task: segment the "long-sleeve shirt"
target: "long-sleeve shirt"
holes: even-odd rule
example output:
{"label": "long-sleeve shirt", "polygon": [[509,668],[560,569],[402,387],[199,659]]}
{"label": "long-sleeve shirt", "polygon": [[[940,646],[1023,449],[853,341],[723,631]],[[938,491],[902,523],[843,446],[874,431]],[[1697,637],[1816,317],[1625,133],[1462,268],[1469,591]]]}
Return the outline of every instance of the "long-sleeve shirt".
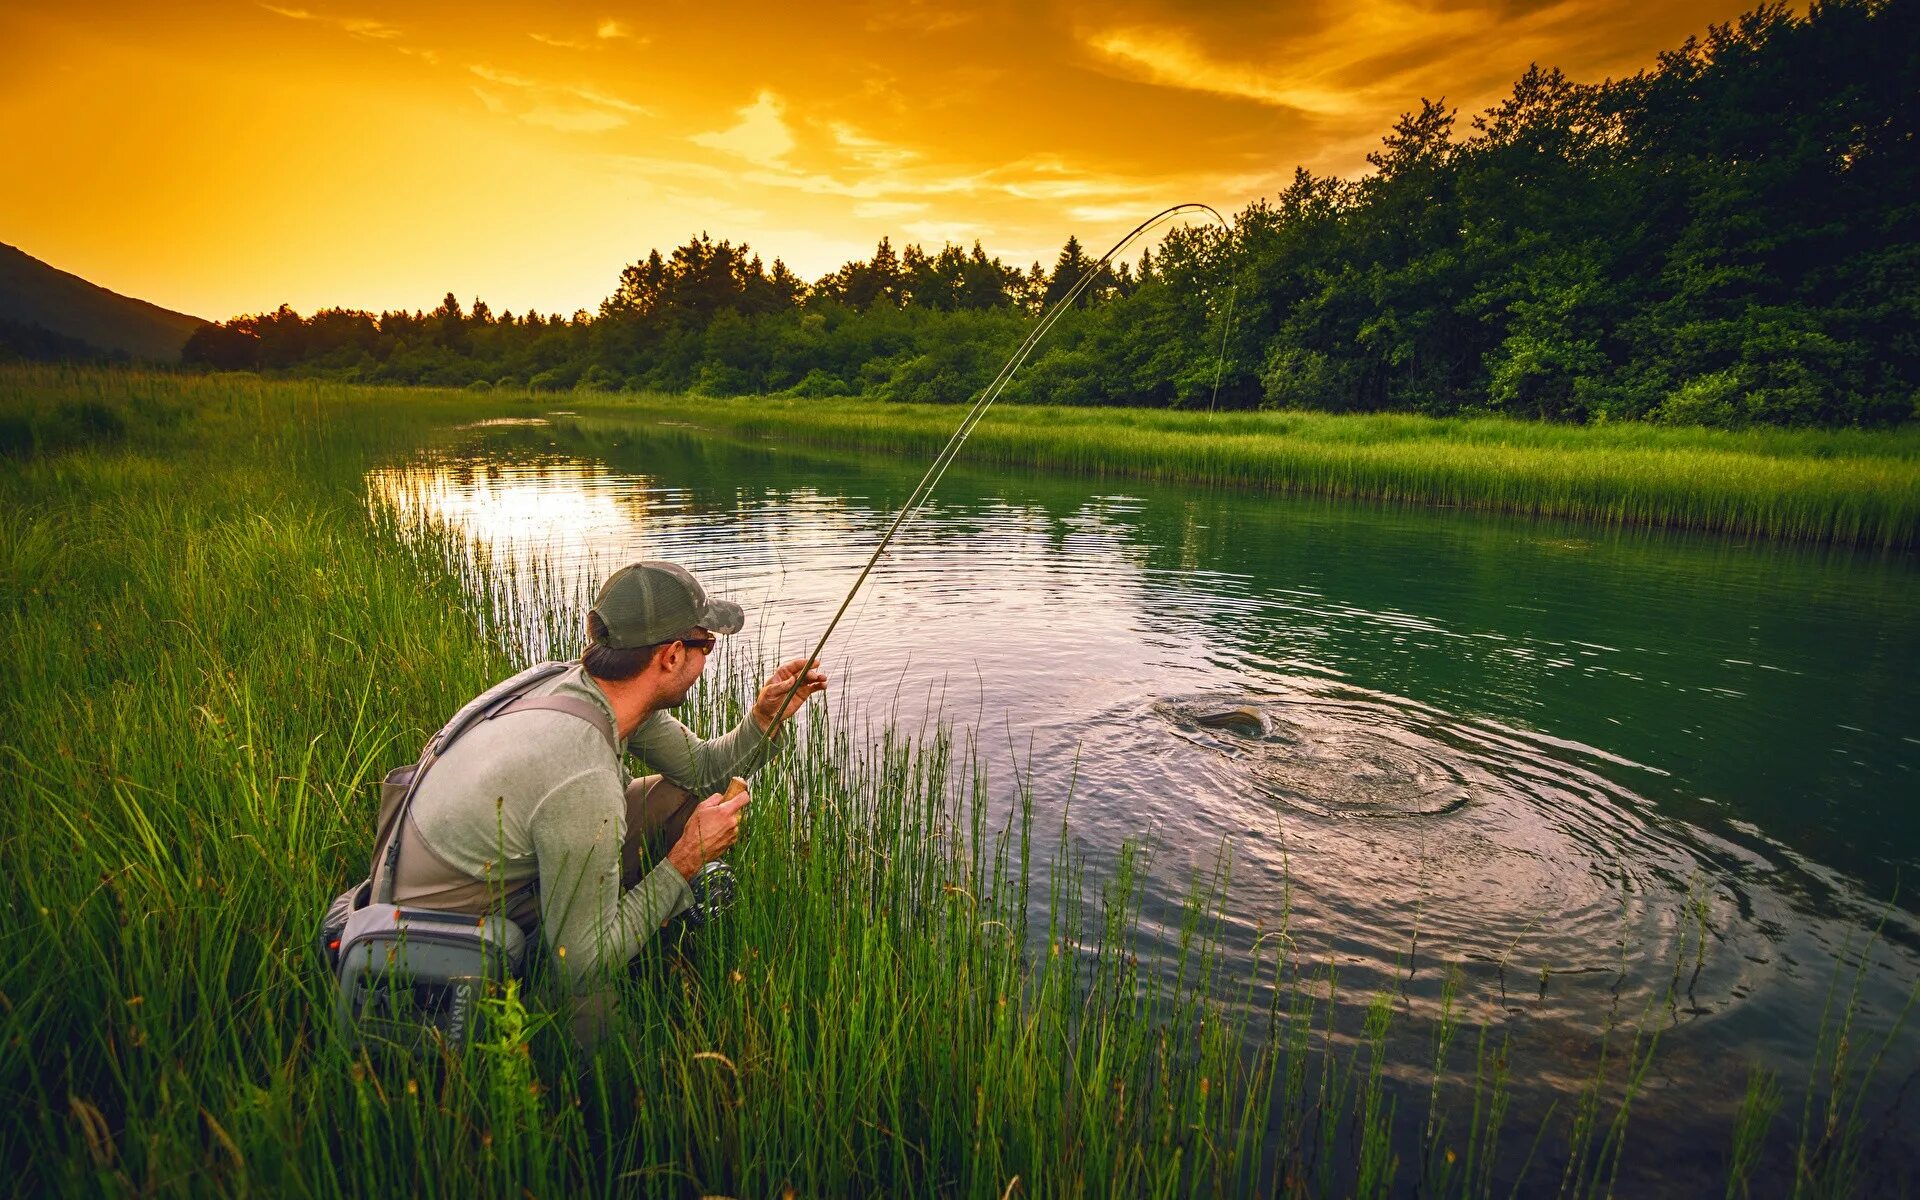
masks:
{"label": "long-sleeve shirt", "polygon": [[[402,838],[396,901],[477,912],[512,898],[537,878],[540,925],[554,960],[571,985],[582,986],[595,971],[624,964],[654,931],[691,902],[691,891],[677,869],[663,860],[630,889],[621,888],[621,847],[627,833],[625,791],[633,776],[602,730],[572,714],[534,709],[497,716],[468,731],[434,764],[417,790]],[[731,775],[749,775],[770,757],[773,745],[750,716],[720,738],[701,739],[668,712],[658,711],[645,718],[620,748],[702,798],[718,790]],[[611,704],[578,664],[527,693],[582,698],[603,712],[609,728],[616,728]]]}

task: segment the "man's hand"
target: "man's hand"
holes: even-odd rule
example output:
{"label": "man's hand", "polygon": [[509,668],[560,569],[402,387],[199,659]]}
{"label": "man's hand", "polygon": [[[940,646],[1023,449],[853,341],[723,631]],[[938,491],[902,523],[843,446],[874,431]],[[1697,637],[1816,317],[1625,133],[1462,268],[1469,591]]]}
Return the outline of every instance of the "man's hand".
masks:
{"label": "man's hand", "polygon": [[792,716],[810,697],[824,689],[828,683],[826,673],[817,666],[806,672],[798,687],[793,686],[806,665],[806,659],[796,658],[780,666],[762,688],[751,710],[751,715],[762,731],[771,734],[776,723]]}
{"label": "man's hand", "polygon": [[704,866],[722,856],[736,841],[742,811],[750,799],[750,793],[742,786],[732,800],[716,792],[697,806],[688,818],[681,837],[668,852],[667,859],[688,881]]}

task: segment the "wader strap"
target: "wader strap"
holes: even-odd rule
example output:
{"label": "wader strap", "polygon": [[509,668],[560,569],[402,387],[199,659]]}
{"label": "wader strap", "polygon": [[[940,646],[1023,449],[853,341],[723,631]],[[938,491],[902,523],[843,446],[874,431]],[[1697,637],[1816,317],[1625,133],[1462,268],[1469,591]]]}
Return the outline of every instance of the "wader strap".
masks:
{"label": "wader strap", "polygon": [[549,662],[533,666],[470,700],[427,744],[403,796],[392,817],[384,845],[376,845],[372,876],[375,882],[373,902],[385,904],[392,903],[402,832],[414,798],[429,769],[456,740],[480,721],[514,708],[537,708],[566,712],[600,728],[618,755],[619,749],[609,722],[600,710],[586,702],[550,697],[524,697],[523,692],[567,670],[571,663]]}
{"label": "wader strap", "polygon": [[521,697],[490,714],[488,720],[513,713],[528,711],[555,711],[573,716],[594,726],[618,754],[619,746],[612,723],[604,710],[589,701],[573,697],[556,696]]}

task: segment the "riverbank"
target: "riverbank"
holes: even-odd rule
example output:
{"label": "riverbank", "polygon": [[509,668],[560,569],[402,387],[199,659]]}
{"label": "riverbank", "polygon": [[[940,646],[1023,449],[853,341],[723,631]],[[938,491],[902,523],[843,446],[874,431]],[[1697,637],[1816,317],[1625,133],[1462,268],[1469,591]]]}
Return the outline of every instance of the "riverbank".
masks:
{"label": "riverbank", "polygon": [[[1027,467],[1085,475],[1236,487],[1257,491],[1449,507],[1890,549],[1920,547],[1920,422],[1891,429],[1789,430],[1769,427],[1740,432],[1631,422],[1578,426],[1487,417],[1432,418],[1402,414],[1332,414],[1297,411],[1210,413],[1166,410],[1000,404],[988,413],[961,451],[961,460],[989,467]],[[312,404],[382,407],[397,414],[445,406],[493,413],[555,410],[691,423],[735,436],[931,459],[962,417],[962,407],[853,400],[574,392],[493,392],[264,380],[245,373],[202,377],[89,369],[11,368],[15,378],[65,377],[78,395],[92,394],[104,380],[136,380],[156,394],[203,388],[279,389],[325,399]],[[0,415],[0,454],[23,452],[40,439],[59,448],[99,436],[81,418],[49,409],[32,418]],[[146,401],[137,400],[125,419],[139,425]]]}
{"label": "riverbank", "polygon": [[[27,1167],[21,1190],[49,1194],[419,1194],[1072,1195],[1487,1193],[1516,1181],[1588,1195],[1609,1191],[1664,1010],[1592,1047],[1595,1070],[1553,1114],[1508,1113],[1502,1033],[1477,1034],[1457,1010],[1409,1018],[1391,993],[1364,1004],[1364,1025],[1335,1019],[1324,965],[1289,959],[1284,921],[1261,944],[1271,958],[1225,971],[1212,935],[1223,913],[1222,879],[1202,880],[1189,906],[1175,975],[1145,972],[1132,951],[1142,877],[1129,859],[1095,897],[1067,863],[1029,862],[1022,804],[994,823],[955,740],[852,729],[821,712],[804,740],[759,780],[739,863],[743,900],[728,928],[677,956],[650,949],[623,988],[621,1034],[595,1058],[575,1051],[537,991],[524,1006],[497,1000],[488,1045],[455,1062],[361,1057],[337,1036],[309,936],[322,904],[365,867],[376,780],[468,695],[578,628],[578,598],[551,589],[529,604],[465,547],[367,506],[364,474],[443,426],[514,411],[491,398],[252,380],[49,370],[0,372],[0,419],[33,439],[0,470],[0,602],[9,646],[0,701],[0,783],[15,800],[0,859],[17,892],[0,926],[0,1154]],[[1841,1042],[1815,1071],[1797,1140],[1777,1082],[1760,1074],[1727,1134],[1730,1181],[1807,1169],[1825,1194],[1845,1194],[1870,1172],[1848,1104],[1860,1065]],[[1381,1052],[1388,1024],[1432,1021],[1431,1060],[1390,1062]],[[729,683],[696,696],[695,726],[725,724],[753,664],[736,658]]]}
{"label": "riverbank", "polygon": [[[1211,414],[1160,410],[999,405],[982,420],[960,456],[973,463],[1241,487],[1275,492],[1474,508],[1603,522],[1693,528],[1725,533],[1892,547],[1920,545],[1920,425],[1885,431],[1756,430],[1742,433],[1630,423],[1572,427],[1506,419],[1272,412]],[[687,421],[734,434],[931,459],[963,415],[959,407],[856,401],[573,393],[541,397],[541,405]]]}

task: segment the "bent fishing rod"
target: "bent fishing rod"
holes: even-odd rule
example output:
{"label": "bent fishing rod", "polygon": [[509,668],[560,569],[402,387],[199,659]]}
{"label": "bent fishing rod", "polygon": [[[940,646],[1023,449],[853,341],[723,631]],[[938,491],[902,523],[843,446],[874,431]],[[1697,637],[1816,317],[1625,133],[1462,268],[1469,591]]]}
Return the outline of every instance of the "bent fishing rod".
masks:
{"label": "bent fishing rod", "polygon": [[[791,716],[788,708],[837,627],[893,539],[930,496],[976,426],[1050,329],[1121,252],[1150,230],[1181,215],[1203,212],[1224,228],[1231,229],[1230,223],[1214,208],[1201,202],[1172,205],[1140,223],[1100,257],[1043,313],[1039,321],[972,404],[882,536],[819,639],[799,669],[767,732],[771,739]],[[1225,332],[1217,368],[1213,394],[1216,400],[1224,362]]]}

